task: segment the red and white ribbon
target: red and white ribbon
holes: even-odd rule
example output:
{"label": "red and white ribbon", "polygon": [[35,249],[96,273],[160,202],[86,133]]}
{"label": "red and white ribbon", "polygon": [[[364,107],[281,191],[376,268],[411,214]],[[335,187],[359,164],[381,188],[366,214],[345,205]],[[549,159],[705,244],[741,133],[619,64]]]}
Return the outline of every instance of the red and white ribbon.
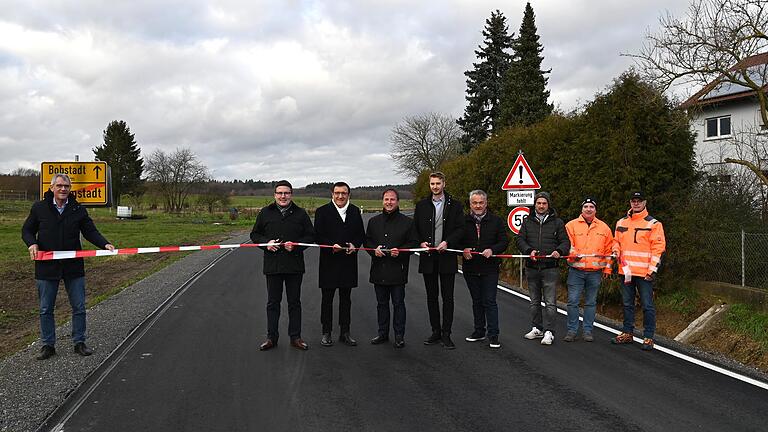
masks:
{"label": "red and white ribbon", "polygon": [[[80,250],[58,251],[38,251],[35,260],[43,261],[104,256],[127,255],[190,251],[245,248],[293,245],[294,246],[328,248],[334,248],[334,246],[314,243],[275,242],[271,243],[258,243],[207,245],[173,246],[130,248],[123,248],[111,250]],[[546,256],[535,256],[519,254],[496,254],[491,257],[502,258],[534,258],[541,259],[554,257]],[[401,252],[418,252],[437,251],[435,247],[420,248],[396,248]],[[561,259],[582,257],[591,257],[610,258],[611,255],[583,254],[571,256],[560,256]],[[464,250],[452,249],[446,249],[444,251],[462,254]],[[353,250],[374,251],[377,248],[366,248],[360,247]],[[393,249],[381,247],[381,251],[387,253]],[[471,251],[472,254],[481,255],[480,251]],[[342,250],[349,249],[342,246]]]}

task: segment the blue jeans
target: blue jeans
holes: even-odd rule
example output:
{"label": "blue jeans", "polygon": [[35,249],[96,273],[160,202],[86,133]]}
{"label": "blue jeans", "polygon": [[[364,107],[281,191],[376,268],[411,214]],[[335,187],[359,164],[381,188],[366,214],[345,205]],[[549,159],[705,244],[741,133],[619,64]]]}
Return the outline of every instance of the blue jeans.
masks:
{"label": "blue jeans", "polygon": [[404,336],[406,320],[406,309],[404,300],[405,296],[405,285],[382,285],[374,284],[377,301],[378,334],[385,337],[389,335],[390,309],[389,307],[390,297],[393,307],[393,327],[395,336]]}
{"label": "blue jeans", "polygon": [[568,294],[567,313],[567,331],[575,333],[578,331],[579,323],[579,300],[583,291],[585,293],[583,326],[584,333],[592,333],[596,310],[596,300],[601,281],[602,271],[586,271],[574,268],[569,268],[567,283]]}
{"label": "blue jeans", "polygon": [[[40,306],[40,317],[41,339],[44,345],[55,346],[56,338],[56,324],[54,314],[55,306],[60,280],[46,280],[36,279],[36,284],[38,291]],[[65,288],[67,292],[70,304],[72,308],[72,340],[74,344],[85,341],[86,326],[85,281],[85,277],[75,277],[77,278],[64,279]]]}
{"label": "blue jeans", "polygon": [[635,297],[636,291],[639,292],[643,310],[644,338],[653,338],[655,333],[656,321],[656,313],[653,301],[653,285],[651,281],[646,281],[643,277],[633,276],[630,282],[622,284],[622,294],[624,314],[623,328],[623,332],[632,334],[634,330],[635,316]]}
{"label": "blue jeans", "polygon": [[499,332],[498,317],[498,307],[496,299],[497,295],[498,273],[484,274],[469,274],[465,272],[464,277],[470,292],[472,299],[475,333],[486,335],[486,323],[488,336],[498,336]]}
{"label": "blue jeans", "polygon": [[[557,313],[556,298],[556,286],[559,275],[559,270],[557,267],[551,268],[538,269],[526,267],[527,280],[530,299],[530,313],[532,326],[544,331],[550,331],[554,333],[555,318]],[[542,299],[546,305],[543,309],[541,305]]]}

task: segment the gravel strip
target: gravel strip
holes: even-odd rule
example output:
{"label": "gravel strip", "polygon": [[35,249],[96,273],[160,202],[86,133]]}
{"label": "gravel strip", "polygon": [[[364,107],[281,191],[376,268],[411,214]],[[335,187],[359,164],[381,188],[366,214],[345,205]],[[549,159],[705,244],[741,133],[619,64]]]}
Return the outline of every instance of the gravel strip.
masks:
{"label": "gravel strip", "polygon": [[[185,282],[219,256],[228,251],[222,250],[212,250],[193,253],[89,309],[87,314],[88,336],[87,344],[96,351],[90,357],[82,357],[74,353],[69,338],[71,331],[70,322],[57,329],[57,355],[45,361],[38,361],[34,358],[39,352],[41,345],[39,340],[22,350],[0,362],[0,431],[7,432],[35,431],[38,427],[94,369],[98,367],[129,333],[170,296]],[[248,241],[248,235],[228,239],[227,243],[242,243]]]}

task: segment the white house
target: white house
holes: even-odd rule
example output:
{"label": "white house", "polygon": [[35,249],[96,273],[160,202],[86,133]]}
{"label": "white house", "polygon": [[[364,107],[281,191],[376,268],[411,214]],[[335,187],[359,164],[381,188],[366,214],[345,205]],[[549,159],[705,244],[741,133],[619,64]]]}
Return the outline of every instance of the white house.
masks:
{"label": "white house", "polygon": [[[721,81],[717,79],[707,85],[680,106],[692,114],[691,126],[697,137],[695,150],[698,161],[708,171],[722,172],[724,159],[728,157],[738,158],[733,141],[740,133],[765,133],[762,123],[758,101],[754,91],[746,87]],[[768,70],[768,53],[762,53],[745,59],[733,68],[734,70],[746,67],[751,78],[757,83],[765,83]],[[735,168],[731,166],[730,172]]]}

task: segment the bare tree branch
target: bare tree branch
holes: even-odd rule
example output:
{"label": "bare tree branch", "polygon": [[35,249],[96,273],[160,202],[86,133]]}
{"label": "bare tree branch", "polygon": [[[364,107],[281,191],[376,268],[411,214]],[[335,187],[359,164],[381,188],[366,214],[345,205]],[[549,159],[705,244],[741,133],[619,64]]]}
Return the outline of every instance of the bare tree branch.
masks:
{"label": "bare tree branch", "polygon": [[181,212],[188,196],[194,187],[209,180],[208,168],[197,159],[196,155],[188,148],[176,149],[173,153],[167,154],[161,150],[156,150],[146,159],[146,172],[148,180],[155,182],[165,201],[165,209],[169,212]]}
{"label": "bare tree branch", "polygon": [[415,178],[424,170],[437,171],[441,164],[459,154],[461,147],[460,139],[461,131],[454,118],[446,115],[434,113],[425,114],[407,117],[393,128],[390,140],[392,147],[390,156],[395,163],[398,172]]}

